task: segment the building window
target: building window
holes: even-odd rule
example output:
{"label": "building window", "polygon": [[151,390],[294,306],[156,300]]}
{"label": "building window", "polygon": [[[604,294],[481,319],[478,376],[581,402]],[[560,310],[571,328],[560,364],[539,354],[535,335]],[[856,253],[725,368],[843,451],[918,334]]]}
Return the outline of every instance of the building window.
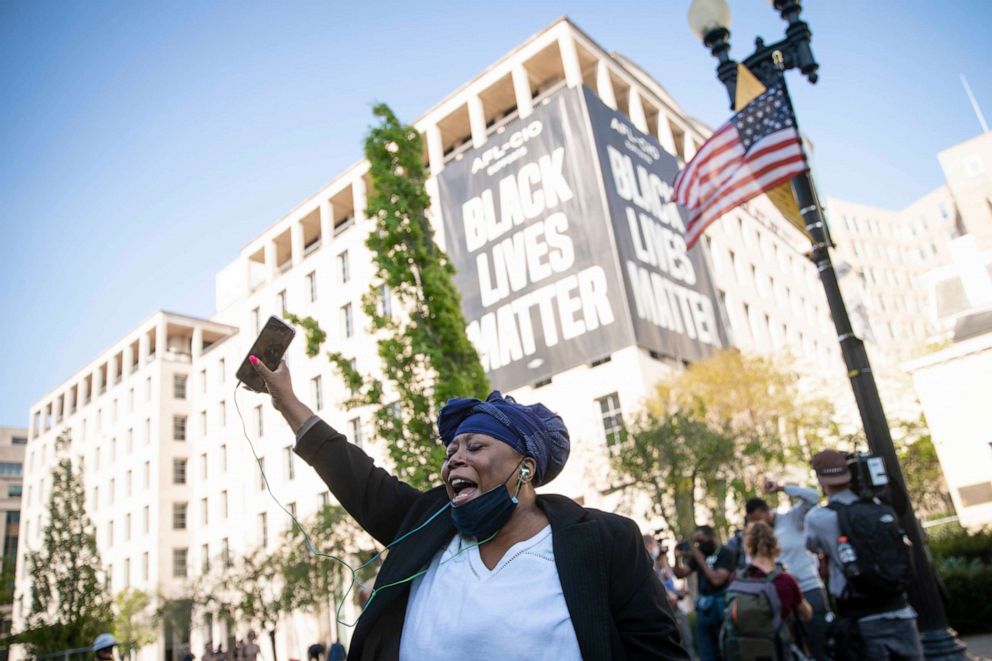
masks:
{"label": "building window", "polygon": [[287,294],[286,290],[281,290],[277,295],[278,307],[282,315],[285,315],[287,311]]}
{"label": "building window", "polygon": [[185,530],[187,527],[187,503],[183,502],[184,503],[173,503],[172,524],[172,528],[175,530]]}
{"label": "building window", "polygon": [[614,447],[622,441],[623,424],[622,414],[620,406],[619,398],[617,393],[612,393],[596,400],[599,404],[606,439],[608,447]]}
{"label": "building window", "polygon": [[314,270],[305,276],[305,282],[306,294],[308,302],[312,303],[317,300],[317,284]]}
{"label": "building window", "polygon": [[185,548],[177,548],[173,550],[173,578],[185,578],[187,575],[187,562],[188,550]]}
{"label": "building window", "polygon": [[261,437],[263,434],[264,429],[263,426],[263,410],[261,405],[255,407],[256,436]]}
{"label": "building window", "polygon": [[225,490],[223,490],[220,495],[221,501],[221,515],[222,519],[227,519],[229,514],[228,503],[228,492]]}
{"label": "building window", "polygon": [[352,304],[348,303],[341,308],[340,311],[341,331],[344,337],[348,338],[352,337],[354,331],[353,322],[353,317]]}
{"label": "building window", "polygon": [[21,497],[23,488],[21,484],[8,484],[8,497]]}
{"label": "building window", "polygon": [[149,556],[148,552],[142,552],[142,581],[148,581],[149,577]]}
{"label": "building window", "polygon": [[263,512],[258,515],[259,536],[260,542],[260,546],[264,548],[267,546],[268,542],[267,514]]}
{"label": "building window", "polygon": [[285,463],[286,467],[286,479],[291,480],[295,479],[295,469],[294,454],[292,446],[287,446],[284,450]]}
{"label": "building window", "polygon": [[201,513],[200,511],[201,519],[201,524],[206,526],[209,522],[209,511],[208,498],[205,497],[201,499]]}
{"label": "building window", "polygon": [[145,397],[146,402],[151,401],[152,385],[152,381],[151,377],[147,377],[145,381],[144,391]]}
{"label": "building window", "polygon": [[114,523],[112,519],[107,525],[107,544],[112,547],[114,543]]}
{"label": "building window", "polygon": [[131,514],[127,513],[125,516],[125,528],[124,533],[125,537],[125,541],[130,541],[131,537]]}
{"label": "building window", "polygon": [[146,445],[151,443],[151,419],[147,418],[145,422],[145,441]]}
{"label": "building window", "polygon": [[130,455],[133,451],[133,438],[134,436],[133,432],[133,428],[128,428],[126,437],[127,441],[126,440],[127,446],[127,453]]}
{"label": "building window", "polygon": [[180,485],[186,484],[187,480],[187,460],[184,458],[175,458],[173,461],[173,484]]}
{"label": "building window", "polygon": [[125,586],[130,586],[131,563],[129,557],[124,560],[124,567],[123,571],[124,573],[123,580]]}
{"label": "building window", "polygon": [[132,494],[133,471],[129,469],[126,473],[126,483],[125,495],[129,498]]}
{"label": "building window", "polygon": [[205,480],[208,478],[208,457],[207,453],[202,453],[200,458],[201,468],[201,478]]}
{"label": "building window", "polygon": [[251,309],[250,316],[250,326],[252,330],[252,335],[258,335],[260,331],[260,309],[258,307]]}
{"label": "building window", "polygon": [[295,521],[297,517],[297,507],[295,502],[290,502],[287,506],[291,519]]}
{"label": "building window", "polygon": [[203,544],[201,547],[202,569],[202,573],[207,574],[210,569],[209,548],[209,544]]}
{"label": "building window", "polygon": [[265,458],[263,457],[258,459],[259,471],[259,480],[258,485],[259,487],[259,491],[266,491],[265,466]]}
{"label": "building window", "polygon": [[226,427],[226,401],[221,400],[218,406],[218,423],[221,428]]}
{"label": "building window", "polygon": [[350,265],[349,254],[347,250],[345,250],[337,256],[337,262],[339,279],[341,284],[345,284],[349,282],[350,278]]}
{"label": "building window", "polygon": [[207,372],[205,368],[200,370],[199,374],[200,392],[205,394],[207,391]]}
{"label": "building window", "polygon": [[329,493],[327,492],[323,492],[319,495],[319,499],[321,507],[325,507],[329,506],[330,502]]}
{"label": "building window", "polygon": [[184,374],[173,374],[173,393],[174,399],[181,400],[185,400],[187,396],[187,386],[188,376]]}
{"label": "building window", "polygon": [[226,378],[226,363],[225,359],[221,358],[218,362],[218,383],[223,384]]}
{"label": "building window", "polygon": [[0,462],[0,477],[21,477],[23,470],[23,465],[19,462]]}
{"label": "building window", "polygon": [[228,467],[227,456],[227,447],[225,443],[220,446],[221,462],[221,468],[222,472],[226,472]]}
{"label": "building window", "polygon": [[225,567],[229,567],[232,566],[229,546],[229,542],[228,538],[222,538],[222,547],[221,556]]}
{"label": "building window", "polygon": [[177,441],[186,441],[186,424],[187,420],[186,416],[177,415],[173,417],[173,439]]}
{"label": "building window", "polygon": [[311,379],[311,389],[312,401],[315,411],[318,411],[322,409],[322,377],[319,375]]}
{"label": "building window", "polygon": [[207,413],[205,410],[200,412],[200,433],[205,436],[207,431]]}
{"label": "building window", "polygon": [[115,499],[116,486],[116,482],[115,478],[110,478],[109,483],[108,504],[113,504]]}
{"label": "building window", "polygon": [[150,461],[145,461],[143,467],[143,485],[145,489],[150,488]]}
{"label": "building window", "polygon": [[357,447],[362,447],[363,443],[361,421],[359,417],[356,417],[349,420],[348,424],[351,436],[351,440]]}
{"label": "building window", "polygon": [[150,526],[150,509],[147,505],[143,507],[142,516],[142,528],[143,534],[148,534]]}

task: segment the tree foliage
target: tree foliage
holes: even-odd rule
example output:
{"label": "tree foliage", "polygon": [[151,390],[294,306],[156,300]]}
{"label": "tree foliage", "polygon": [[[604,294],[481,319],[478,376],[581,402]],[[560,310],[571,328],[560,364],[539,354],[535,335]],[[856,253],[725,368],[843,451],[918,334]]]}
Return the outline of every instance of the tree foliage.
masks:
{"label": "tree foliage", "polygon": [[32,580],[31,606],[24,631],[17,634],[12,642],[24,644],[29,654],[35,655],[90,645],[97,635],[109,630],[112,622],[111,602],[91,520],[86,512],[84,490],[81,471],[75,469],[67,451],[71,442],[69,432],[65,429],[55,442],[59,459],[51,474],[51,484],[48,508],[49,518],[43,532],[41,549],[26,556]]}
{"label": "tree foliage", "polygon": [[922,519],[953,512],[954,508],[930,432],[923,416],[919,420],[898,422],[893,427],[894,435],[900,438],[897,454],[909,495],[916,515]]}
{"label": "tree foliage", "polygon": [[827,438],[837,434],[829,401],[804,395],[791,371],[769,357],[745,355],[733,348],[697,362],[658,384],[613,456],[612,463],[625,489],[646,489],[652,496],[652,513],[664,518],[680,537],[689,534],[696,524],[696,505],[704,505],[712,515],[712,523],[720,530],[728,529],[726,510],[758,492],[767,472],[786,463],[806,464]]}
{"label": "tree foliage", "polygon": [[[337,618],[337,613],[344,600],[350,597],[357,600],[358,591],[352,584],[352,573],[345,565],[329,556],[339,558],[351,567],[357,568],[374,555],[374,542],[341,507],[329,505],[321,508],[312,519],[303,524],[319,555],[312,553],[304,536],[304,529],[295,525],[287,535],[283,548],[283,573],[288,608],[292,610],[306,610],[318,616],[323,616],[338,639],[343,638]],[[360,580],[370,579],[375,568],[370,567],[359,575]]]}
{"label": "tree foliage", "polygon": [[132,588],[127,588],[116,595],[114,599],[114,618],[113,631],[118,639],[130,645],[127,650],[128,657],[138,650],[155,642],[157,638],[157,625],[151,607],[151,597],[143,591]]}
{"label": "tree foliage", "polygon": [[[377,104],[372,110],[379,123],[371,128],[364,146],[370,166],[371,187],[367,204],[367,215],[375,224],[366,241],[376,269],[369,291],[363,296],[363,309],[375,333],[382,372],[381,378],[358,372],[348,357],[338,351],[327,354],[353,393],[346,406],[373,406],[376,436],[385,442],[399,478],[421,489],[436,485],[444,453],[435,436],[434,425],[439,408],[449,397],[485,397],[489,385],[476,350],[467,338],[459,294],[453,281],[454,268],[435,242],[428,214],[430,199],[425,188],[427,173],[424,166],[422,137],[414,127],[401,123],[386,104]],[[312,318],[291,318],[306,331],[309,356],[316,356],[326,335]]]}

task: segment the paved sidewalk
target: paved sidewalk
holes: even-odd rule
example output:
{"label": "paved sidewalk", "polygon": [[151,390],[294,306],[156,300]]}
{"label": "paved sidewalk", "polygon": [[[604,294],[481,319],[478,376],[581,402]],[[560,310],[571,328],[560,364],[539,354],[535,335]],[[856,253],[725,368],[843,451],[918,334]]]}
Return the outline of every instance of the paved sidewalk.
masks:
{"label": "paved sidewalk", "polygon": [[987,659],[992,660],[992,633],[987,634],[981,634],[963,637],[962,641],[967,645],[969,654],[978,659]]}

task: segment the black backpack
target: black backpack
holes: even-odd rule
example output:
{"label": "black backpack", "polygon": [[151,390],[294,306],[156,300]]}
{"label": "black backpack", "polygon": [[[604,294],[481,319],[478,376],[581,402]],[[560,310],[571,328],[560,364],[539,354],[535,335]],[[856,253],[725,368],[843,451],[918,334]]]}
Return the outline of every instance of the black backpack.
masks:
{"label": "black backpack", "polygon": [[894,510],[876,499],[863,498],[847,505],[832,501],[826,506],[836,512],[841,536],[846,536],[856,555],[857,571],[852,571],[850,566],[844,565],[847,581],[847,598],[877,600],[901,595],[910,584],[912,573],[912,564],[909,542],[899,524]]}

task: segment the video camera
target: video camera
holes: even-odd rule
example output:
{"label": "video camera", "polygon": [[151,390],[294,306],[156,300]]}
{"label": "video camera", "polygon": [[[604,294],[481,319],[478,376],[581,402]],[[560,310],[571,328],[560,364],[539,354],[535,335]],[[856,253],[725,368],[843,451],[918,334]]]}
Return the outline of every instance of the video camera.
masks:
{"label": "video camera", "polygon": [[861,498],[877,498],[888,501],[888,490],[889,480],[883,459],[878,456],[863,452],[845,453],[847,464],[852,476],[851,490]]}

